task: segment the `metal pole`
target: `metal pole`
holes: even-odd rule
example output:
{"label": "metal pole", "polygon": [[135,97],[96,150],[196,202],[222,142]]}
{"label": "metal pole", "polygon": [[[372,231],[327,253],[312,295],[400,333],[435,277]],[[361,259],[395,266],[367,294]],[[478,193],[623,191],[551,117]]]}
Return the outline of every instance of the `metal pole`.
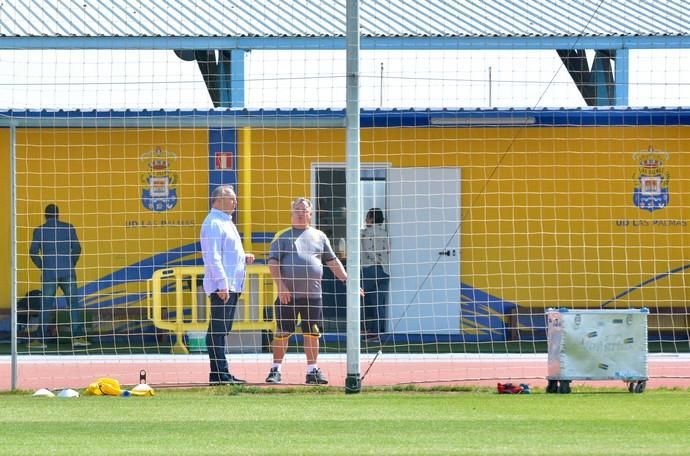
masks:
{"label": "metal pole", "polygon": [[382,107],[383,101],[383,80],[384,64],[382,61],[380,64],[380,107]]}
{"label": "metal pole", "polygon": [[615,63],[614,88],[615,106],[627,106],[629,103],[629,77],[630,53],[629,49],[615,49]]}
{"label": "metal pole", "polygon": [[17,360],[17,291],[16,287],[17,279],[17,267],[16,257],[17,253],[16,244],[16,173],[16,126],[11,122],[10,127],[10,206],[10,265],[11,277],[10,281],[11,313],[11,391],[17,390],[17,375],[18,371]]}
{"label": "metal pole", "polygon": [[359,9],[358,0],[347,0],[346,5],[346,187],[347,209],[347,264],[348,268],[347,295],[347,373],[345,385],[345,393],[359,393],[361,389],[360,364],[360,234],[361,199],[360,194],[360,132],[359,81],[359,51],[360,47],[359,24]]}
{"label": "metal pole", "polygon": [[489,84],[488,97],[488,102],[489,100],[488,106],[491,107],[492,105],[492,68],[493,67],[489,66],[488,71],[488,80]]}

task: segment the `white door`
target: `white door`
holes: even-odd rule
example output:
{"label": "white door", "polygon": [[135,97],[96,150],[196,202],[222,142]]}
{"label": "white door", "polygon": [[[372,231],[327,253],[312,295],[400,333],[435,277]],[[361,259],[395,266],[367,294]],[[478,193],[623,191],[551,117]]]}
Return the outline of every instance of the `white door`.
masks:
{"label": "white door", "polygon": [[388,215],[388,227],[391,244],[390,271],[391,275],[387,331],[397,333],[434,334],[459,334],[460,311],[460,168],[390,168],[387,181]]}

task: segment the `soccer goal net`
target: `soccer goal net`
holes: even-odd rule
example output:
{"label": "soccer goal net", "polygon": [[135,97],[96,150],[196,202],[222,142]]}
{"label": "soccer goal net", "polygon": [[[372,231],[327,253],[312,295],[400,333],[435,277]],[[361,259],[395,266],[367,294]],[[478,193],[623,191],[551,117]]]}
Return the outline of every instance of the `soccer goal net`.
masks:
{"label": "soccer goal net", "polygon": [[[543,379],[546,373],[547,309],[648,309],[648,352],[685,353],[689,350],[688,284],[690,265],[690,110],[674,106],[688,105],[687,49],[626,49],[627,79],[625,107],[614,89],[615,50],[580,51],[577,46],[564,50],[542,40],[540,49],[391,49],[371,43],[360,51],[360,159],[359,270],[348,263],[346,156],[346,52],[329,44],[302,49],[281,43],[256,49],[222,48],[218,39],[204,48],[195,40],[193,50],[108,48],[90,49],[0,49],[0,164],[3,216],[0,291],[6,356],[16,347],[19,387],[79,387],[98,377],[119,377],[122,383],[137,383],[143,370],[152,384],[179,385],[208,384],[207,329],[212,310],[205,290],[200,228],[210,209],[213,189],[231,184],[238,198],[233,218],[245,251],[254,256],[226,343],[231,374],[261,384],[273,363],[274,334],[280,331],[278,291],[268,266],[272,243],[294,225],[294,200],[309,199],[312,227],[324,234],[327,246],[316,252],[317,231],[311,238],[285,237],[290,245],[324,265],[322,278],[311,283],[322,300],[318,365],[334,385],[344,382],[347,335],[347,293],[333,260],[362,279],[360,344],[363,385],[479,383],[507,379]],[[283,364],[283,384],[303,384],[307,352],[317,330],[298,325],[310,318],[301,312]],[[677,366],[656,376],[690,376]],[[16,311],[16,332],[11,332],[11,308]],[[303,266],[293,265],[295,275],[308,275]],[[9,388],[9,372],[0,385]]]}

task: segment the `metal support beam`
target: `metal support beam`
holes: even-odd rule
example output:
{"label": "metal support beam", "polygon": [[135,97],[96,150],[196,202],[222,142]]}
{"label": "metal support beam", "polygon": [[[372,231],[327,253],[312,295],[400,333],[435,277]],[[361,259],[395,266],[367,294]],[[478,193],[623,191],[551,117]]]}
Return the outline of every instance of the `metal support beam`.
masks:
{"label": "metal support beam", "polygon": [[617,49],[615,57],[615,68],[614,72],[615,74],[614,78],[615,84],[615,102],[616,106],[629,106],[629,49]]}
{"label": "metal support beam", "polygon": [[[228,37],[188,36],[79,36],[3,36],[0,42],[0,49],[121,49],[170,50],[174,49],[197,50],[217,49],[276,50],[341,50],[345,48],[346,38],[341,36],[296,37],[286,36]],[[361,37],[361,50],[488,50],[541,50],[570,49],[574,46],[584,49],[690,49],[690,35],[664,35],[659,36],[543,36],[505,37],[501,36],[483,37],[458,37],[454,36],[442,37]]]}
{"label": "metal support beam", "polygon": [[245,107],[245,57],[246,51],[242,49],[233,49],[230,51],[231,59],[231,70],[227,88],[230,92],[230,97],[229,102],[231,107],[236,108],[240,108]]}
{"label": "metal support beam", "polygon": [[614,79],[612,62],[615,58],[615,50],[596,50],[590,75],[590,81],[594,88],[594,106],[609,106],[614,105],[615,101],[614,84]]}
{"label": "metal support beam", "polygon": [[596,50],[590,71],[585,49],[556,50],[559,56],[588,106],[609,106],[614,105],[617,99],[615,93],[615,80],[611,62],[616,59],[616,49],[608,50]]}
{"label": "metal support beam", "polygon": [[219,107],[230,107],[231,105],[230,77],[232,73],[231,64],[231,51],[218,50],[214,52],[217,56],[216,68],[217,74],[215,75],[216,89],[218,93],[218,104],[214,103],[214,106]]}
{"label": "metal support beam", "polygon": [[214,107],[232,107],[239,108],[244,107],[244,57],[245,51],[241,49],[234,49],[230,50],[174,50],[175,54],[181,59],[187,61],[196,61],[205,83]]}

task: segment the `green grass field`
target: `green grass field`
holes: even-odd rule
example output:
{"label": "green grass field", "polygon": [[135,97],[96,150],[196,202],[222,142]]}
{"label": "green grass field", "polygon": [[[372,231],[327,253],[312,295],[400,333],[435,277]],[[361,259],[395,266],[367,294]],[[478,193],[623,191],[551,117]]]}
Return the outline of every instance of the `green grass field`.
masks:
{"label": "green grass field", "polygon": [[75,455],[123,454],[168,455],[199,454],[221,455],[256,454],[486,454],[683,455],[690,453],[690,392],[686,390],[655,390],[633,395],[622,389],[577,389],[570,395],[547,395],[540,391],[527,395],[499,395],[487,389],[448,391],[435,390],[367,391],[358,395],[344,395],[339,390],[301,388],[274,392],[252,388],[216,387],[196,390],[160,390],[151,398],[84,397],[72,399],[32,398],[28,392],[0,394],[1,454],[18,455],[56,454]]}

